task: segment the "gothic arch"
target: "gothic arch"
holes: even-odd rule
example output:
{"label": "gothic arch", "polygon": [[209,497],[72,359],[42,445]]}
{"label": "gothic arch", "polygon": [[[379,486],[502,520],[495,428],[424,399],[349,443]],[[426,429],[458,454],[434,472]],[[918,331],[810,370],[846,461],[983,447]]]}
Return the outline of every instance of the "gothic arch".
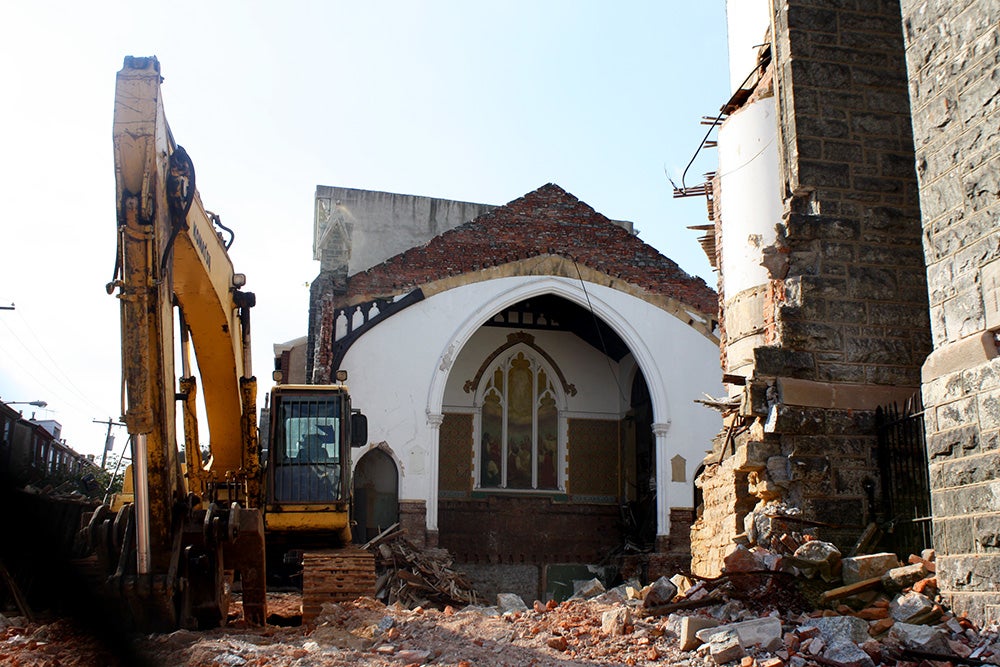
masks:
{"label": "gothic arch", "polygon": [[[611,305],[587,291],[578,281],[549,276],[541,276],[526,279],[519,285],[482,304],[457,326],[451,338],[442,351],[428,390],[427,415],[440,415],[448,377],[455,358],[476,331],[496,313],[521,301],[545,294],[552,294],[569,300],[585,308],[590,309],[620,336],[631,352],[636,364],[647,379],[662,377],[654,355],[646,342],[625,317]],[[660,383],[653,381],[649,386],[655,423],[666,424],[670,422],[670,409],[667,395]]]}
{"label": "gothic arch", "polygon": [[[657,470],[669,470],[667,457],[671,412],[666,389],[660,381],[663,376],[651,348],[629,320],[612,305],[589,291],[580,281],[554,276],[526,277],[515,286],[482,303],[457,326],[439,355],[428,390],[426,414],[430,431],[430,493],[427,499],[427,528],[432,531],[438,530],[438,438],[440,426],[443,419],[442,408],[447,381],[455,359],[477,330],[496,313],[521,301],[545,294],[559,296],[593,312],[615,331],[629,349],[636,365],[647,380],[654,421],[652,427],[656,444]],[[657,515],[657,536],[668,535],[670,502],[666,487],[660,487],[656,495]],[[630,295],[622,295],[628,298],[637,298]]]}

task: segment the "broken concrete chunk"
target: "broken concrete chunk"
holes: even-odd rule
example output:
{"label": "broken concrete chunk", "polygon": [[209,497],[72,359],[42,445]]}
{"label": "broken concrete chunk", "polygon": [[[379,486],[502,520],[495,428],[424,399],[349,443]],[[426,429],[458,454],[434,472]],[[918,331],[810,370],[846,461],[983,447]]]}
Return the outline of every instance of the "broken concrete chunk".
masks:
{"label": "broken concrete chunk", "polygon": [[511,612],[523,612],[529,609],[522,599],[517,594],[509,593],[501,593],[497,595],[497,605],[501,614]]}
{"label": "broken concrete chunk", "polygon": [[890,615],[897,621],[904,623],[908,623],[916,618],[923,616],[933,609],[934,604],[932,600],[923,594],[911,590],[910,592],[896,597],[890,604]]}
{"label": "broken concrete chunk", "polygon": [[732,630],[716,633],[709,641],[710,654],[715,663],[721,665],[741,658],[746,655],[739,638],[736,632]]}
{"label": "broken concrete chunk", "polygon": [[825,562],[831,562],[840,558],[841,554],[838,548],[831,543],[820,540],[810,540],[800,546],[793,555],[798,559],[819,564]]}
{"label": "broken concrete chunk", "polygon": [[661,577],[644,589],[643,604],[644,609],[669,604],[677,594],[678,589],[667,577]]}
{"label": "broken concrete chunk", "polygon": [[824,658],[836,664],[848,667],[876,667],[873,659],[862,649],[852,642],[841,642],[829,646],[823,654]]}
{"label": "broken concrete chunk", "polygon": [[892,553],[878,553],[846,558],[842,558],[842,578],[845,585],[855,583],[883,575],[893,568],[899,567],[898,557]]}
{"label": "broken concrete chunk", "polygon": [[882,577],[882,585],[887,591],[894,592],[898,592],[912,585],[929,574],[921,561],[920,563],[894,568],[885,573]]}
{"label": "broken concrete chunk", "polygon": [[724,564],[723,569],[726,573],[743,572],[754,571],[767,569],[762,559],[754,552],[742,545],[736,545],[723,559]]}
{"label": "broken concrete chunk", "polygon": [[632,599],[631,595],[628,591],[634,590],[630,587],[619,586],[611,589],[594,598],[595,601],[604,604],[617,604]]}
{"label": "broken concrete chunk", "polygon": [[864,642],[869,638],[869,624],[864,620],[851,616],[828,616],[811,619],[806,623],[806,627],[817,627],[826,644],[833,645],[848,641],[857,644]]}
{"label": "broken concrete chunk", "polygon": [[841,554],[838,548],[831,543],[819,540],[811,540],[801,545],[793,554],[796,565],[815,569],[823,579],[829,581],[834,578],[834,573],[841,560]]}
{"label": "broken concrete chunk", "polygon": [[679,594],[684,595],[693,587],[694,583],[691,579],[681,574],[675,574],[669,579],[675,586]]}
{"label": "broken concrete chunk", "polygon": [[596,578],[588,580],[573,580],[574,590],[573,597],[587,599],[601,594],[605,592],[605,586]]}
{"label": "broken concrete chunk", "polygon": [[720,623],[716,619],[696,616],[686,616],[681,618],[679,632],[678,631],[680,648],[685,651],[695,649],[704,642],[695,634],[704,629],[718,627]]}
{"label": "broken concrete chunk", "polygon": [[929,652],[946,653],[950,652],[948,644],[948,633],[940,628],[932,626],[916,625],[898,621],[889,631],[889,640],[907,648]]}
{"label": "broken concrete chunk", "polygon": [[776,650],[782,646],[782,635],[780,619],[774,617],[765,617],[746,621],[702,629],[695,633],[696,637],[704,642],[709,642],[717,633],[732,631],[736,633],[740,640],[741,645],[745,648],[755,645],[759,645],[768,650]]}
{"label": "broken concrete chunk", "polygon": [[602,633],[606,635],[617,636],[625,634],[626,626],[630,626],[632,622],[631,612],[628,607],[619,607],[602,614]]}

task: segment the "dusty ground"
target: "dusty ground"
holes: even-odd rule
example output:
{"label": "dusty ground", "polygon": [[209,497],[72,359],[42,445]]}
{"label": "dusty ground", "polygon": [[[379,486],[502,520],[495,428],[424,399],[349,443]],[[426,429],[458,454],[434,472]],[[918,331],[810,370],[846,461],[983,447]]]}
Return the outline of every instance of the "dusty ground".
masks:
{"label": "dusty ground", "polygon": [[[389,608],[374,600],[362,599],[355,602],[328,606],[329,613],[308,626],[251,628],[238,619],[222,629],[205,632],[178,631],[170,634],[145,636],[111,651],[64,620],[42,625],[18,623],[18,618],[0,632],[0,665],[41,667],[128,664],[221,666],[242,665],[257,666],[360,665],[373,667],[430,664],[446,666],[534,666],[687,664],[670,633],[665,632],[666,619],[637,620],[629,634],[610,638],[601,632],[601,615],[613,606],[591,601],[568,602],[553,608],[495,617],[475,610],[412,610]],[[269,598],[272,613],[293,614],[296,600],[288,594]]]}
{"label": "dusty ground", "polygon": [[[640,609],[622,602],[601,602],[596,599],[534,605],[533,609],[501,615],[490,609],[410,610],[364,598],[348,603],[327,606],[315,623],[302,626],[279,625],[297,621],[299,595],[269,594],[270,624],[262,628],[249,627],[240,619],[238,603],[227,627],[205,632],[181,631],[127,638],[112,631],[102,643],[64,619],[32,624],[18,618],[0,618],[0,666],[39,667],[129,666],[133,665],[221,667],[240,666],[308,667],[312,665],[386,667],[437,665],[455,667],[513,666],[558,667],[606,665],[716,665],[707,645],[692,651],[680,651],[678,615],[642,617]],[[772,653],[753,646],[746,656],[728,663],[745,667],[870,667],[874,665],[899,665],[905,667],[956,667],[960,665],[1000,664],[1000,634],[975,632],[967,626],[959,627],[947,649],[952,660],[910,658],[905,662],[888,641],[871,639],[862,646],[870,658],[841,663],[822,656],[822,644],[809,649],[810,635],[801,630],[805,617],[799,612],[769,612],[781,618],[785,647]],[[759,617],[763,609],[749,610],[745,604],[733,601],[716,607],[679,613],[712,616],[731,621]],[[617,630],[609,630],[605,614],[621,614],[627,608],[632,614],[631,620]]]}

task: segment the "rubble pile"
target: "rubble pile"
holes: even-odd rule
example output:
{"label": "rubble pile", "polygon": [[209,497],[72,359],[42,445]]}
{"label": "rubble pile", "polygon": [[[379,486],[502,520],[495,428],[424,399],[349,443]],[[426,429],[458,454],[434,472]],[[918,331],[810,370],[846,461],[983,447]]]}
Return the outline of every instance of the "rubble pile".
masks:
{"label": "rubble pile", "polygon": [[[792,509],[771,505],[753,515],[752,542],[734,546],[726,557],[723,573],[710,579],[682,573],[644,585],[634,580],[607,590],[598,579],[574,582],[574,597],[564,602],[526,602],[515,594],[500,594],[493,605],[483,606],[444,550],[419,548],[390,529],[365,546],[377,555],[380,599],[366,598],[322,605],[318,615],[299,626],[254,628],[236,616],[227,627],[207,632],[181,631],[137,638],[124,653],[93,641],[80,641],[81,633],[63,620],[41,625],[24,618],[0,619],[0,665],[48,665],[134,664],[138,661],[156,665],[359,665],[373,667],[436,665],[456,667],[516,666],[561,667],[604,665],[664,665],[758,667],[835,667],[1000,665],[1000,633],[996,627],[981,629],[945,608],[937,594],[935,554],[929,549],[902,562],[891,552],[843,556],[834,544],[814,538]],[[297,608],[291,593],[278,600],[268,597],[271,607]]]}

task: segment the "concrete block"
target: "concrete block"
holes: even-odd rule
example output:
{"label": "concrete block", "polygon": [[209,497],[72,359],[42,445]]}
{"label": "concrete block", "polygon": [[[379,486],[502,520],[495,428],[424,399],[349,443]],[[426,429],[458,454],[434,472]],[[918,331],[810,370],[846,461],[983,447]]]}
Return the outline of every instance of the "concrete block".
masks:
{"label": "concrete block", "polygon": [[841,665],[845,667],[876,667],[873,659],[863,650],[853,642],[842,642],[827,647],[823,654],[824,658],[830,661],[834,664]]}
{"label": "concrete block", "polygon": [[869,638],[869,625],[867,621],[851,616],[830,616],[811,619],[803,627],[814,627],[818,629],[826,644],[833,645],[849,641],[859,645]]}
{"label": "concrete block", "polygon": [[768,650],[775,650],[782,645],[782,635],[780,619],[773,617],[765,617],[699,630],[695,636],[703,642],[708,642],[718,633],[732,631],[736,633],[743,647],[759,645]]}
{"label": "concrete block", "polygon": [[896,597],[890,604],[890,615],[897,621],[903,623],[907,623],[913,619],[922,616],[932,609],[934,604],[932,600],[923,594],[911,590],[910,592]]}
{"label": "concrete block", "polygon": [[730,630],[717,633],[709,640],[710,654],[716,664],[723,664],[737,660],[745,656],[746,654],[735,631]]}
{"label": "concrete block", "polygon": [[861,556],[842,558],[842,578],[845,585],[856,583],[868,579],[881,576],[890,570],[899,566],[899,560],[894,553],[886,553],[869,554]]}
{"label": "concrete block", "polygon": [[679,633],[679,643],[681,650],[690,651],[704,643],[695,634],[703,629],[719,627],[720,623],[717,619],[695,616],[686,616],[681,618]]}

